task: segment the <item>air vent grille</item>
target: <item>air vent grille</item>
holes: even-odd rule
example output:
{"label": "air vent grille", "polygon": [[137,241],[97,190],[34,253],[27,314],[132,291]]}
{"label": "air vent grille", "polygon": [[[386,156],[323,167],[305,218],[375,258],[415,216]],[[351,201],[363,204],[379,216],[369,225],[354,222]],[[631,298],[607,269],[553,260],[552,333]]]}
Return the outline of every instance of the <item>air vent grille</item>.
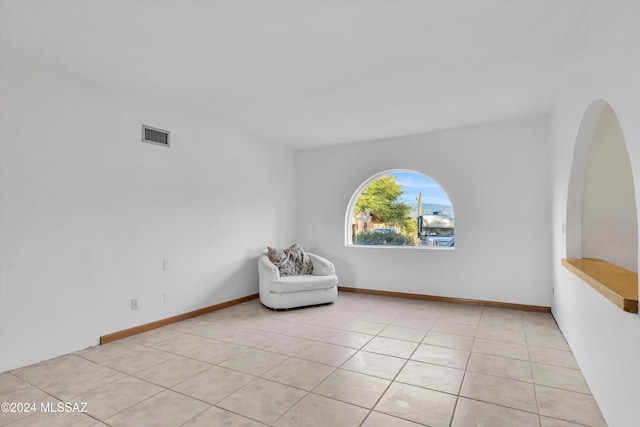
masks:
{"label": "air vent grille", "polygon": [[163,146],[170,147],[170,138],[169,140],[170,132],[168,131],[144,125],[142,125],[142,141]]}

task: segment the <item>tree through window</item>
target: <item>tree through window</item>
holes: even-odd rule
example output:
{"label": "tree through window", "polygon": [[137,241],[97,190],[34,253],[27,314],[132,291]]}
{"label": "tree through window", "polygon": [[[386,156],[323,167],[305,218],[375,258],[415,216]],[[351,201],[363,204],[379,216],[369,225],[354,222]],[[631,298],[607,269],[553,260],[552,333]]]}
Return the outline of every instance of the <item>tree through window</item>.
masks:
{"label": "tree through window", "polygon": [[348,244],[357,246],[364,245],[442,247],[454,247],[454,212],[451,202],[442,188],[430,178],[422,174],[410,171],[392,171],[383,173],[372,178],[355,194],[349,207],[351,228],[351,234]]}

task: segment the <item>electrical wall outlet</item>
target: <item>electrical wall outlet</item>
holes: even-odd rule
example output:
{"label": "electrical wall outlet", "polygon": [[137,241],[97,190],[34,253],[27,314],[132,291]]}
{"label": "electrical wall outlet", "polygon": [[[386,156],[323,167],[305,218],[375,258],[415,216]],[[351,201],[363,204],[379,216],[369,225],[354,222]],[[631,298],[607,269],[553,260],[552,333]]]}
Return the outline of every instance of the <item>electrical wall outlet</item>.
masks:
{"label": "electrical wall outlet", "polygon": [[168,271],[166,270],[170,270],[170,261],[166,259],[164,259],[163,262],[163,270]]}
{"label": "electrical wall outlet", "polygon": [[131,299],[131,310],[138,310],[138,300],[136,299]]}
{"label": "electrical wall outlet", "polygon": [[164,304],[168,304],[169,302],[169,295],[166,293],[164,293],[163,296],[163,300]]}

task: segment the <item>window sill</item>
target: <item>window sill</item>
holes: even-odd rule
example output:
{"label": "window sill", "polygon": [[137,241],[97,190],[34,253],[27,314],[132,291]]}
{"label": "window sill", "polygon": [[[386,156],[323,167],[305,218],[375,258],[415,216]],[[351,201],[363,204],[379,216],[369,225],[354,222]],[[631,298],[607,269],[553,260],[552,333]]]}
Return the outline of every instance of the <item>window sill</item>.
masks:
{"label": "window sill", "polygon": [[562,265],[579,277],[585,282],[618,307],[624,311],[632,313],[638,313],[638,274],[631,271],[599,259],[583,258],[584,259],[571,258],[567,259],[562,259]]}
{"label": "window sill", "polygon": [[401,245],[365,245],[349,244],[345,244],[345,247],[352,248],[382,249],[391,249],[398,250],[396,249],[409,250],[426,250],[447,251],[451,251],[455,250],[455,247],[431,246],[423,246]]}

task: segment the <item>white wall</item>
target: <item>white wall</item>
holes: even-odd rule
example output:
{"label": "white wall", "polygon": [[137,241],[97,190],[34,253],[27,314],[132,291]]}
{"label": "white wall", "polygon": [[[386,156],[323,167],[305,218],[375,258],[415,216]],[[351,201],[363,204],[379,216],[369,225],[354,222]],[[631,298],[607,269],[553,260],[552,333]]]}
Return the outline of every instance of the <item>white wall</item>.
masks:
{"label": "white wall", "polygon": [[[269,245],[286,245],[295,239],[295,159],[293,151],[268,145],[204,119],[159,104],[142,102],[132,94],[119,93],[33,66],[4,54],[1,63],[1,197],[0,372],[98,344],[99,336],[258,292],[256,258]],[[140,142],[142,123],[171,130],[171,149]],[[131,298],[139,299],[139,311],[130,311]],[[163,259],[169,260],[170,269],[163,272]],[[163,293],[169,294],[169,304],[163,304]]]}
{"label": "white wall", "polygon": [[640,19],[640,2],[599,2],[593,4],[580,41],[560,85],[554,113],[552,117],[552,138],[553,258],[552,262],[554,293],[552,310],[610,427],[626,427],[640,424],[638,409],[640,402],[640,319],[638,315],[623,312],[560,265],[560,259],[566,256],[566,246],[563,225],[567,217],[567,195],[573,155],[583,116],[592,102],[599,99],[608,102],[617,116],[626,142],[634,176],[635,196],[639,200],[640,134],[640,28],[637,24]]}
{"label": "white wall", "polygon": [[[550,306],[549,217],[549,131],[547,117],[529,119],[426,134],[409,136],[308,151],[298,152],[298,239],[303,246],[331,258],[335,262],[341,286],[545,306]],[[360,185],[375,174],[392,169],[408,169],[427,175],[440,184],[450,197],[456,216],[456,250],[345,247],[345,217],[350,199]]]}

